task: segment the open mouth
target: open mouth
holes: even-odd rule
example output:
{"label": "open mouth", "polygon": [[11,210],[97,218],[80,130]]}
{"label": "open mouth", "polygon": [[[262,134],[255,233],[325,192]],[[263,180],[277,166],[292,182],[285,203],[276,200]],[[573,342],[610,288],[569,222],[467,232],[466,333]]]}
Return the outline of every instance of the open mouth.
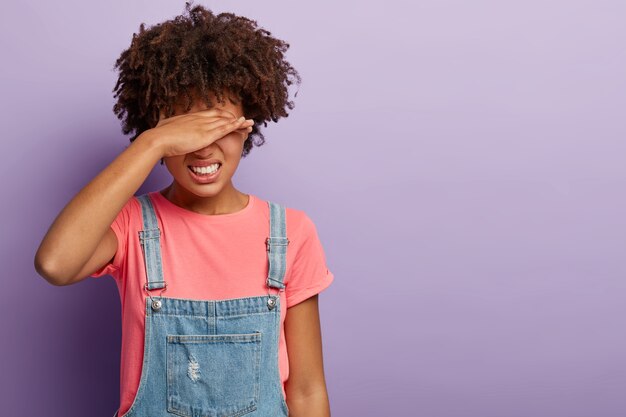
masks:
{"label": "open mouth", "polygon": [[220,173],[222,164],[218,163],[212,165],[208,167],[194,167],[193,169],[191,165],[187,167],[190,174],[196,181],[201,181],[201,182],[215,179],[218,175]]}

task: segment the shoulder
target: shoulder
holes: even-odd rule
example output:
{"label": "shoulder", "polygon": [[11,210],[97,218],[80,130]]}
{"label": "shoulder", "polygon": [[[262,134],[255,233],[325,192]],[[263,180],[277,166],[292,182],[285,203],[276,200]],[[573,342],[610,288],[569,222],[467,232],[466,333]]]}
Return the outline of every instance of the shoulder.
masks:
{"label": "shoulder", "polygon": [[141,206],[139,198],[141,196],[132,195],[129,199],[126,204],[130,210],[141,210]]}
{"label": "shoulder", "polygon": [[286,217],[288,225],[292,227],[292,230],[298,230],[312,222],[309,216],[304,210],[291,207],[285,207]]}
{"label": "shoulder", "polygon": [[137,197],[133,195],[126,201],[117,215],[114,223],[123,228],[127,227],[134,222],[141,219],[141,206],[139,201]]}
{"label": "shoulder", "polygon": [[287,230],[287,234],[291,242],[293,242],[294,246],[298,247],[309,241],[318,239],[317,230],[314,221],[305,210],[293,207],[285,206],[285,213]]}
{"label": "shoulder", "polygon": [[118,229],[125,234],[128,234],[129,232],[141,229],[142,219],[142,211],[141,204],[137,196],[132,195],[126,202],[114,220],[113,226],[117,226]]}
{"label": "shoulder", "polygon": [[[287,233],[291,241],[298,241],[316,234],[316,230],[314,222],[305,210],[298,208],[289,206],[279,201],[271,200],[275,203],[284,208]],[[269,201],[254,195],[258,203],[263,206],[264,219],[269,220]]]}
{"label": "shoulder", "polygon": [[142,210],[140,201],[138,196],[132,195],[127,201],[123,207],[120,213],[126,213],[130,222],[134,220],[141,220],[142,216]]}

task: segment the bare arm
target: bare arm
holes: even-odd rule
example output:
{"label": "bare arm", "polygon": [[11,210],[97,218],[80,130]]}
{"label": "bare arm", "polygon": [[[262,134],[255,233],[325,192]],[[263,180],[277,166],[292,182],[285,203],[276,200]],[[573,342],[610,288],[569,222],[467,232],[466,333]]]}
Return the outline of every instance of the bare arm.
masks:
{"label": "bare arm", "polygon": [[288,309],[285,321],[285,333],[289,362],[289,376],[285,388],[290,417],[330,417],[330,409],[325,380],[323,365],[321,330],[318,306],[318,296],[317,294]]}
{"label": "bare arm", "polygon": [[229,133],[237,130],[244,134],[242,140],[246,139],[254,120],[239,120],[230,113],[219,109],[212,109],[160,119],[156,127],[145,131],[138,137],[102,171],[83,188],[61,211],[48,230],[37,251],[34,261],[36,271],[51,284],[60,286],[67,285],[80,281],[113,258],[117,250],[117,240],[110,226],[126,203],[134,194],[145,180],[158,160],[163,157],[182,155],[202,148]]}
{"label": "bare arm", "polygon": [[66,205],[53,222],[38,248],[34,262],[37,272],[53,285],[68,285],[79,281],[105,263],[115,255],[117,248],[117,241],[110,226],[127,201],[131,198],[145,180],[161,156],[159,149],[148,130],[138,137],[103,170],[94,178]]}

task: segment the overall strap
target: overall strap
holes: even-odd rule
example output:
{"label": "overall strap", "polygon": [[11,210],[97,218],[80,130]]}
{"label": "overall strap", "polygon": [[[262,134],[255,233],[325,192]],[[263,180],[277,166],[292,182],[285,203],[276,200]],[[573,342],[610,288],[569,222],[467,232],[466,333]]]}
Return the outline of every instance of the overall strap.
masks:
{"label": "overall strap", "polygon": [[270,217],[270,233],[266,240],[266,244],[269,264],[267,282],[267,286],[281,289],[285,289],[284,278],[286,267],[286,258],[287,248],[289,241],[286,235],[286,214],[285,207],[273,202],[268,201]]}
{"label": "overall strap", "polygon": [[[153,205],[147,193],[137,197],[142,207],[143,230],[139,231],[139,238],[143,252],[147,279],[146,290],[159,289],[166,287],[166,283],[163,278],[160,238],[161,232],[159,228]],[[289,242],[286,232],[286,216],[285,207],[273,202],[268,201],[270,217],[270,233],[266,240],[266,249],[268,253],[268,276],[266,282],[269,287],[285,289],[284,280],[286,268],[286,255]]]}
{"label": "overall strap", "polygon": [[148,290],[164,288],[166,284],[163,278],[162,264],[161,259],[161,250],[160,239],[161,231],[158,226],[158,222],[156,216],[153,205],[147,193],[137,197],[141,205],[142,209],[143,230],[138,232],[143,254],[145,265],[147,281],[144,287]]}

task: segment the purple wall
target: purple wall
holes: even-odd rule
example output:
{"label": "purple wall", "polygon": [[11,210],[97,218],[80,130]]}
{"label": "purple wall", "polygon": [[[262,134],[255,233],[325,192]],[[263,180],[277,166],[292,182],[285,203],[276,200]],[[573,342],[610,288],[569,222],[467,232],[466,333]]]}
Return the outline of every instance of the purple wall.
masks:
{"label": "purple wall", "polygon": [[[230,2],[229,9],[198,1],[217,10],[247,15],[292,45],[287,56],[304,78],[291,116],[266,129],[267,143],[242,161],[236,182],[240,189],[305,210],[316,223],[336,282],[320,297],[327,378],[333,416],[506,417],[621,417],[626,415],[626,302],[626,162],[626,95],[626,3],[614,1],[429,1],[416,2]],[[33,271],[33,256],[45,232],[63,206],[128,144],[113,113],[114,61],[143,21],[150,25],[183,12],[183,1],[37,1],[7,2],[0,17],[3,205],[2,240],[3,288],[0,292],[3,416],[110,417],[118,406],[120,307],[115,282],[109,277],[60,288],[49,285]],[[159,164],[139,192],[162,188],[171,177]]]}

